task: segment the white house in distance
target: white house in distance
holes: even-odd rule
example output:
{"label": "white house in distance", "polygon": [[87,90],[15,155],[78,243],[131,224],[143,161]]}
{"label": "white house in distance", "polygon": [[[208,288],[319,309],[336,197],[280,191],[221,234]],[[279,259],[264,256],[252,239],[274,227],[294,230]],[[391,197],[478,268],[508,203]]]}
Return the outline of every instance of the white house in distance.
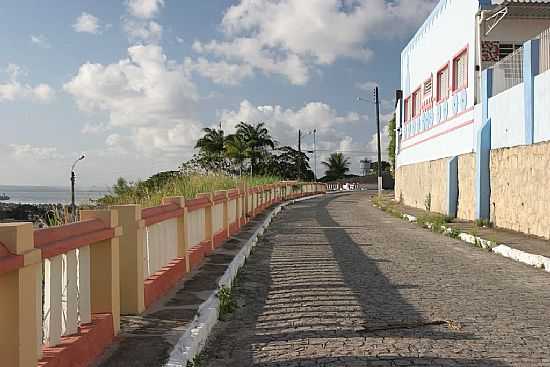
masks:
{"label": "white house in distance", "polygon": [[397,159],[397,166],[474,152],[475,125],[481,117],[480,100],[480,71],[503,59],[531,39],[550,27],[550,0],[441,0],[428,18],[402,52],[401,59],[401,86],[403,97],[399,127],[400,129]]}
{"label": "white house in distance", "polygon": [[550,180],[550,0],[441,0],[401,53],[401,95],[396,108],[396,198],[408,205],[424,208],[428,203],[432,210],[465,219],[487,219],[499,226],[550,238],[550,228],[545,221],[547,207],[540,202],[550,202],[550,190],[544,190]]}

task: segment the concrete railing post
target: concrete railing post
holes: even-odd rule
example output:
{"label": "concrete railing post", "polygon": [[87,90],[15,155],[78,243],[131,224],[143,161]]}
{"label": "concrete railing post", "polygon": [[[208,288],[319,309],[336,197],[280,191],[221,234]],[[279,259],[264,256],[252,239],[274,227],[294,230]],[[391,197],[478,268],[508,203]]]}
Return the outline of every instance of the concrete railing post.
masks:
{"label": "concrete railing post", "polygon": [[535,77],[539,72],[540,46],[540,39],[535,39],[524,42],[523,51],[523,69],[524,91],[524,144],[529,145],[534,143],[534,103],[535,99],[534,90],[534,85]]}
{"label": "concrete railing post", "polygon": [[205,239],[210,241],[211,247],[209,253],[214,250],[214,241],[213,220],[212,216],[213,212],[213,197],[212,193],[201,193],[196,196],[198,198],[205,198],[203,197],[209,198],[210,205],[204,208],[205,214],[204,229]]}
{"label": "concrete railing post", "polygon": [[230,238],[229,213],[229,200],[228,191],[223,191],[225,197],[223,203],[223,230],[224,228],[226,234],[226,238]]}
{"label": "concrete railing post", "polygon": [[119,225],[118,214],[117,210],[80,210],[81,221],[96,219],[100,220],[109,227],[115,230],[114,238],[94,243],[90,245],[90,280],[91,310],[92,314],[96,313],[108,313],[112,314],[114,335],[118,335],[120,328],[120,292],[121,288],[120,279],[120,257],[119,240],[123,230]]}
{"label": "concrete railing post", "polygon": [[120,253],[123,255],[120,258],[120,279],[121,285],[120,289],[121,313],[127,315],[136,315],[140,314],[145,310],[144,297],[144,235],[145,225],[142,219],[141,208],[139,205],[122,205],[113,207],[113,211],[117,213],[119,222],[123,229],[123,233],[119,240]]}
{"label": "concrete railing post", "polygon": [[9,223],[0,225],[0,247],[11,254],[23,256],[23,267],[0,275],[0,349],[1,365],[19,367],[36,367],[39,358],[42,326],[41,314],[42,300],[40,283],[37,279],[41,279],[41,251],[34,248],[32,223]]}

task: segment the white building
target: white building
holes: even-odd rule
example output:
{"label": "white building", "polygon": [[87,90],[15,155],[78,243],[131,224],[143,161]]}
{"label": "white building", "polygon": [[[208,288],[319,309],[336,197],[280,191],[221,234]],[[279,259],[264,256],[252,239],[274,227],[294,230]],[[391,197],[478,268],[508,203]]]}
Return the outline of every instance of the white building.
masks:
{"label": "white building", "polygon": [[[524,42],[533,38],[550,27],[550,0],[441,0],[434,10],[402,52],[401,59],[401,88],[403,92],[403,99],[398,110],[398,137],[397,166],[453,156],[474,151],[476,131],[481,119],[481,71],[501,60],[522,46]],[[521,76],[521,62],[502,70],[496,70],[495,74],[493,90],[501,91],[514,84],[514,78]]]}
{"label": "white building", "polygon": [[550,190],[546,189],[550,176],[550,0],[441,0],[401,54],[401,87],[403,95],[396,108],[396,198],[408,205],[423,208],[429,203],[431,210],[469,220],[482,219],[489,220],[498,226],[550,238],[550,230],[547,219],[547,204],[550,200]]}

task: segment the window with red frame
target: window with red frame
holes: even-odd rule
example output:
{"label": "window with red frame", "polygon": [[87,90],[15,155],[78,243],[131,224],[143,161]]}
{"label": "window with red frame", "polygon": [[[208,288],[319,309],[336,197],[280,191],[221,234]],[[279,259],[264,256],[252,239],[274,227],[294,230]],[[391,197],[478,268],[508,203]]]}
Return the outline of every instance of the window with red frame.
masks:
{"label": "window with red frame", "polygon": [[408,98],[406,98],[404,102],[404,116],[405,122],[409,121],[410,119],[410,114],[409,116],[410,108],[410,97]]}
{"label": "window with red frame", "polygon": [[448,98],[449,92],[449,67],[447,66],[438,72],[437,77],[437,101],[440,102]]}
{"label": "window with red frame", "polygon": [[419,89],[413,93],[412,98],[412,117],[414,118],[418,116],[420,116],[419,115],[421,111],[421,90]]}
{"label": "window with red frame", "polygon": [[468,63],[466,50],[465,50],[453,60],[453,92],[467,87],[467,69]]}
{"label": "window with red frame", "polygon": [[431,105],[433,96],[433,78],[431,77],[426,81],[424,82],[423,87],[423,97],[422,106],[424,107],[428,107]]}

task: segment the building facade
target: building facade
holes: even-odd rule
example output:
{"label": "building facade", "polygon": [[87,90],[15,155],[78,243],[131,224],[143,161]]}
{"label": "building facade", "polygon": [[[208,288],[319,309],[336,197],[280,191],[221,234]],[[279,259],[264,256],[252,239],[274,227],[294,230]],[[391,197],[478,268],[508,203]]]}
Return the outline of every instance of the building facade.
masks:
{"label": "building facade", "polygon": [[403,98],[397,102],[396,155],[396,198],[410,205],[423,207],[428,196],[433,202],[431,207],[437,211],[466,219],[486,218],[496,222],[504,204],[499,202],[496,197],[501,186],[495,169],[501,162],[496,162],[497,150],[546,142],[550,139],[550,110],[550,71],[550,0],[441,0],[402,52],[401,57],[401,86]]}

